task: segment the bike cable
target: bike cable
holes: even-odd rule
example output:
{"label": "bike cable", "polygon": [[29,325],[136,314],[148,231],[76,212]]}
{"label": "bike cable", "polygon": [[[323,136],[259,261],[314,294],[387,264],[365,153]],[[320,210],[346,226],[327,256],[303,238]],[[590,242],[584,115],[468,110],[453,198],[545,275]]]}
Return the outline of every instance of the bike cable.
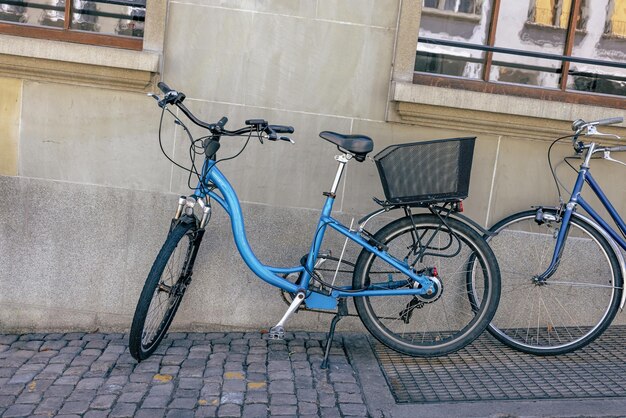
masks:
{"label": "bike cable", "polygon": [[551,158],[551,153],[554,145],[560,141],[567,138],[573,138],[575,135],[565,135],[567,136],[560,137],[554,140],[551,144],[548,149],[548,153],[547,157],[549,166],[557,191],[559,201],[560,205],[564,203],[562,198],[561,187],[564,189],[568,189],[558,180],[555,169],[553,166]]}

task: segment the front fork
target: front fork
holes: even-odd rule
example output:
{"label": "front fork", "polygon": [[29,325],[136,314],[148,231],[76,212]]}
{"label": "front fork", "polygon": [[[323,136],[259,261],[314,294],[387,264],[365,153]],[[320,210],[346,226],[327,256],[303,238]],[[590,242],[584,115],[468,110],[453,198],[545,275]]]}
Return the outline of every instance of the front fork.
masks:
{"label": "front fork", "polygon": [[197,226],[199,229],[204,230],[210,218],[211,212],[211,206],[202,198],[198,198],[194,196],[187,197],[185,196],[180,196],[178,200],[178,206],[172,221],[172,225],[175,225],[180,219],[183,214],[189,217],[193,218],[195,205],[198,204],[201,208],[202,212],[202,216]]}
{"label": "front fork", "polygon": [[[210,218],[211,210],[210,205],[206,204],[202,198],[180,196],[178,200],[178,205],[170,226],[170,232],[180,223],[193,223],[195,224],[191,231],[191,243],[186,255],[185,266],[177,282],[175,292],[179,292],[184,289],[178,289],[179,286],[188,286],[192,278],[192,269],[205,231],[205,227]],[[194,213],[194,208],[197,203],[202,209],[202,217],[199,222]]]}
{"label": "front fork", "polygon": [[560,263],[561,257],[565,246],[566,240],[569,230],[570,219],[575,208],[575,202],[569,202],[564,209],[563,205],[557,208],[549,208],[557,210],[555,214],[545,213],[543,211],[543,207],[538,207],[535,217],[535,222],[540,225],[546,222],[561,224],[555,237],[557,241],[555,245],[555,250],[550,264],[545,272],[534,277],[533,280],[538,285],[544,284],[556,271]]}

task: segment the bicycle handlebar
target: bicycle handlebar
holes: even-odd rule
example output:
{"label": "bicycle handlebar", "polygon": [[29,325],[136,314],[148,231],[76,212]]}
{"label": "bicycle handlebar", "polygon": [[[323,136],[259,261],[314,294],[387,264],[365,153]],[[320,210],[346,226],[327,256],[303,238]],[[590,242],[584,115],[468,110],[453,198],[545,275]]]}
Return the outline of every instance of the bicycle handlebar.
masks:
{"label": "bicycle handlebar", "polygon": [[598,126],[604,126],[609,125],[618,124],[623,122],[623,117],[614,117],[612,118],[608,118],[594,121],[590,122],[585,122],[584,120],[580,119],[575,120],[572,124],[572,129],[574,132],[578,132],[586,128]]}
{"label": "bicycle handlebar", "polygon": [[283,133],[292,134],[294,130],[293,126],[279,125],[271,125],[263,119],[250,119],[245,121],[246,127],[233,131],[224,130],[224,127],[228,121],[227,116],[222,117],[218,122],[213,124],[201,121],[182,103],[186,97],[184,93],[171,89],[165,82],[160,82],[156,85],[164,94],[163,98],[159,100],[158,96],[153,95],[158,101],[158,105],[163,108],[169,104],[176,105],[193,123],[210,131],[215,135],[219,136],[223,135],[234,136],[256,131],[267,133],[268,140],[284,140],[293,143],[294,141],[286,137],[280,137],[277,135]]}

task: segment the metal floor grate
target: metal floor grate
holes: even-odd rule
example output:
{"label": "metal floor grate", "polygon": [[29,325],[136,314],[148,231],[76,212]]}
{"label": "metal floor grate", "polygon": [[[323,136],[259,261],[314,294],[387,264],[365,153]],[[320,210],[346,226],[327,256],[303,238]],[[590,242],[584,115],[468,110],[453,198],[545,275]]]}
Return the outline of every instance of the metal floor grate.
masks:
{"label": "metal floor grate", "polygon": [[517,400],[626,397],[626,326],[612,326],[594,343],[576,352],[561,356],[543,357],[525,354],[506,347],[486,332],[469,346],[449,356],[428,359],[405,356],[387,348],[377,341],[373,342],[373,347],[391,391],[398,403],[419,403],[460,402],[494,400]]}

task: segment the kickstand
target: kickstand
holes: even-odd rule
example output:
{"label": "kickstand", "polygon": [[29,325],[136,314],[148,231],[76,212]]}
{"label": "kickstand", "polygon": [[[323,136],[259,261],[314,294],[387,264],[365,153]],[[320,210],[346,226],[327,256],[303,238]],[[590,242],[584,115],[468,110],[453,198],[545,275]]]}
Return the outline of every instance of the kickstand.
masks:
{"label": "kickstand", "polygon": [[321,364],[320,368],[325,370],[328,366],[328,358],[332,344],[334,336],[335,329],[337,324],[341,318],[348,315],[348,310],[346,300],[346,298],[338,298],[338,305],[337,314],[333,318],[331,322],[329,333],[327,339],[324,358]]}

